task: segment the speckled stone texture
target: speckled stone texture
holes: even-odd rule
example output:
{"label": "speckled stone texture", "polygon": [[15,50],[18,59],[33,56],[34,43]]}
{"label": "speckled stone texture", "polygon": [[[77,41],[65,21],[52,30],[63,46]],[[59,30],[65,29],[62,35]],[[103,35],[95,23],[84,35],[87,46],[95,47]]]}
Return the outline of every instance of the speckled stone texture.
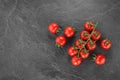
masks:
{"label": "speckled stone texture", "polygon": [[[120,0],[0,0],[0,80],[120,80],[120,25]],[[70,62],[70,58],[67,53],[67,48],[70,46],[74,39],[78,38],[79,34],[79,32],[76,34],[74,38],[70,39],[69,39],[67,44],[64,48],[60,49],[56,48],[54,44],[55,44],[54,39],[55,41],[55,35],[50,34],[48,31],[48,24],[52,22],[58,22],[63,29],[66,25],[70,25],[77,29],[78,31],[82,31],[83,29],[83,23],[88,20],[94,20],[95,22],[99,22],[97,29],[99,29],[102,33],[102,39],[106,37],[110,39],[112,42],[112,48],[108,51],[104,51],[99,47],[94,51],[90,53],[102,53],[107,56],[107,61],[105,65],[101,66],[98,66],[91,62],[90,59],[84,61],[81,66],[77,67],[72,66]]]}

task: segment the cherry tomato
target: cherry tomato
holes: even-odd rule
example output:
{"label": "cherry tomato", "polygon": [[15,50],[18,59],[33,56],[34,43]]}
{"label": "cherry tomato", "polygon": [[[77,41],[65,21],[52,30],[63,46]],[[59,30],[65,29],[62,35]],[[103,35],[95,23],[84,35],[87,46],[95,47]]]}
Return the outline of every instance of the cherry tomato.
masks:
{"label": "cherry tomato", "polygon": [[75,32],[75,30],[70,26],[69,26],[65,28],[64,31],[64,35],[69,38],[74,36]]}
{"label": "cherry tomato", "polygon": [[88,58],[90,53],[88,53],[90,52],[85,49],[82,49],[79,53],[83,59],[84,59]]}
{"label": "cherry tomato", "polygon": [[77,66],[79,66],[82,62],[82,58],[75,56],[73,56],[71,61],[72,63],[72,65]]}
{"label": "cherry tomato", "polygon": [[110,48],[112,44],[112,43],[109,39],[105,39],[101,41],[101,47],[105,50],[111,49]]}
{"label": "cherry tomato", "polygon": [[59,30],[59,25],[56,23],[53,23],[49,24],[48,28],[49,32],[53,33],[51,34],[56,34]]}
{"label": "cherry tomato", "polygon": [[78,48],[82,48],[83,47],[85,42],[81,39],[77,39],[75,42],[75,46]]}
{"label": "cherry tomato", "polygon": [[59,47],[64,46],[65,46],[66,42],[66,38],[63,36],[58,36],[56,37],[56,41],[55,41],[57,46]]}
{"label": "cherry tomato", "polygon": [[78,50],[76,50],[75,51],[74,46],[70,46],[68,49],[68,54],[71,56],[73,56],[77,54],[78,52]]}
{"label": "cherry tomato", "polygon": [[95,50],[96,46],[96,43],[93,41],[91,40],[90,39],[86,45],[86,48],[89,50]]}
{"label": "cherry tomato", "polygon": [[90,21],[88,21],[84,23],[84,26],[85,30],[90,31],[92,31],[93,30],[95,26],[94,22]]}
{"label": "cherry tomato", "polygon": [[95,40],[96,41],[100,39],[101,35],[100,31],[96,30],[95,30],[92,35],[92,40]]}
{"label": "cherry tomato", "polygon": [[95,62],[97,65],[101,65],[105,64],[106,60],[106,57],[102,54],[97,54],[95,58]]}
{"label": "cherry tomato", "polygon": [[88,31],[82,31],[80,34],[81,39],[83,40],[87,40],[88,39],[90,35]]}

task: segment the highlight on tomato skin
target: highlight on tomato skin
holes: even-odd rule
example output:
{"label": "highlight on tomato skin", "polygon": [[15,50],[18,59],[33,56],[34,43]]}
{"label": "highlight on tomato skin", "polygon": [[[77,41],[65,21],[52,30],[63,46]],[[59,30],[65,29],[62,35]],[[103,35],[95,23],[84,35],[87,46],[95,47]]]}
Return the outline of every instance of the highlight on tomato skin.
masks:
{"label": "highlight on tomato skin", "polygon": [[57,47],[61,47],[65,46],[66,42],[67,42],[65,37],[63,36],[57,36],[55,41],[57,46]]}
{"label": "highlight on tomato skin", "polygon": [[100,39],[101,37],[101,32],[99,30],[95,30],[92,35],[92,40],[96,41]]}
{"label": "highlight on tomato skin", "polygon": [[67,26],[64,30],[64,35],[69,38],[73,37],[75,35],[75,31],[73,27],[69,26]]}
{"label": "highlight on tomato skin", "polygon": [[84,45],[85,43],[86,42],[81,39],[77,39],[77,41],[76,39],[74,43],[77,48],[82,48]]}
{"label": "highlight on tomato skin", "polygon": [[106,58],[103,54],[99,53],[100,54],[97,54],[94,60],[96,61],[94,62],[98,65],[102,65],[105,64],[106,60]]}
{"label": "highlight on tomato skin", "polygon": [[88,21],[84,23],[84,29],[88,31],[92,31],[94,29],[95,25],[96,24],[92,21]]}
{"label": "highlight on tomato skin", "polygon": [[54,23],[50,23],[48,27],[49,32],[53,34],[57,34],[55,33],[59,32],[60,27],[59,26],[57,23],[53,22]]}
{"label": "highlight on tomato skin", "polygon": [[86,49],[82,49],[79,53],[81,57],[81,58],[86,59],[88,58],[90,54],[88,50]]}
{"label": "highlight on tomato skin", "polygon": [[96,42],[92,41],[94,40],[89,40],[87,44],[86,43],[86,48],[89,50],[95,50],[96,48]]}
{"label": "highlight on tomato skin", "polygon": [[68,55],[73,56],[77,55],[78,52],[79,51],[75,49],[74,46],[70,46],[68,49]]}
{"label": "highlight on tomato skin", "polygon": [[87,31],[84,30],[80,32],[80,38],[85,41],[86,40],[88,40],[90,36],[90,33]]}
{"label": "highlight on tomato skin", "polygon": [[101,45],[101,49],[102,48],[105,50],[109,50],[111,48],[112,44],[112,42],[108,39],[103,39],[100,44]]}
{"label": "highlight on tomato skin", "polygon": [[82,63],[82,58],[75,56],[73,56],[71,60],[72,65],[77,67],[78,66]]}

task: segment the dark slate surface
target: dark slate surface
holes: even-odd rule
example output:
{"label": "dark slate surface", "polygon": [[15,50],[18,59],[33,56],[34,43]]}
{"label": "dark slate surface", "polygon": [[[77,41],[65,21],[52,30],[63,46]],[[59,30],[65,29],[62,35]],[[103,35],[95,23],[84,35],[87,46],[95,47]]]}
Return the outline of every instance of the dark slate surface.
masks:
{"label": "dark slate surface", "polygon": [[[120,80],[120,40],[120,0],[0,0],[0,80]],[[54,46],[54,44],[55,36],[50,34],[47,29],[48,24],[51,22],[55,22],[59,23],[62,28],[63,28],[68,25],[71,25],[79,31],[83,31],[83,23],[88,20],[93,20],[99,22],[99,24],[97,28],[98,29],[102,32],[102,38],[108,37],[113,43],[112,47],[109,51],[105,51],[98,47],[97,48],[93,53],[101,53],[105,54],[107,58],[107,62],[106,64],[102,66],[98,66],[88,60],[85,60],[81,66],[77,67],[72,66],[70,62],[70,58],[67,54],[67,49],[69,45],[73,42],[73,39],[78,38],[79,32],[74,38],[69,40],[67,45],[63,49],[59,49]]]}

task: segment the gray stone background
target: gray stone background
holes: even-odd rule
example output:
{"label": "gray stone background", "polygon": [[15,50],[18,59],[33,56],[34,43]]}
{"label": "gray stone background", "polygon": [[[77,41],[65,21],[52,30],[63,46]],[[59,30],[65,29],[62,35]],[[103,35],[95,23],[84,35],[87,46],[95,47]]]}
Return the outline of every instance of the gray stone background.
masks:
{"label": "gray stone background", "polygon": [[[0,80],[120,80],[120,40],[120,0],[0,0]],[[107,60],[106,64],[102,66],[98,66],[91,62],[90,59],[84,61],[81,66],[77,67],[72,66],[70,62],[70,58],[67,53],[67,49],[73,41],[73,40],[79,36],[79,32],[83,30],[83,23],[88,20],[94,20],[95,22],[99,22],[99,24],[97,28],[98,29],[102,32],[102,39],[106,37],[110,39],[113,42],[112,47],[109,51],[105,51],[103,50],[99,47],[94,51],[91,53],[102,53],[106,55],[107,59]],[[55,35],[50,34],[47,27],[49,23],[54,22],[55,22],[59,23],[62,28],[63,28],[68,25],[70,25],[77,29],[79,31],[73,39],[69,39],[67,44],[64,48],[60,49],[56,48],[54,44],[55,44],[54,39],[55,41]]]}

